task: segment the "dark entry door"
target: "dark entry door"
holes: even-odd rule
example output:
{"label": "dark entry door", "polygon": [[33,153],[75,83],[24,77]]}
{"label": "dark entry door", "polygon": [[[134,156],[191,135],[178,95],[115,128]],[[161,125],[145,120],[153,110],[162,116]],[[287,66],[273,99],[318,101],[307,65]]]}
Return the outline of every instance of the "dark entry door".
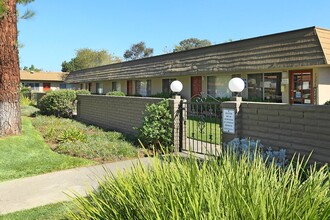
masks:
{"label": "dark entry door", "polygon": [[194,76],[192,77],[191,78],[191,97],[199,96],[201,94],[202,90],[202,76]]}
{"label": "dark entry door", "polygon": [[132,87],[132,80],[127,80],[127,94],[128,96],[132,95],[132,90],[133,92]]}
{"label": "dark entry door", "polygon": [[313,79],[312,74],[313,76],[312,70],[293,70],[295,71],[290,71],[290,104],[314,104],[313,89]]}
{"label": "dark entry door", "polygon": [[43,91],[45,92],[51,89],[51,84],[49,83],[43,83]]}

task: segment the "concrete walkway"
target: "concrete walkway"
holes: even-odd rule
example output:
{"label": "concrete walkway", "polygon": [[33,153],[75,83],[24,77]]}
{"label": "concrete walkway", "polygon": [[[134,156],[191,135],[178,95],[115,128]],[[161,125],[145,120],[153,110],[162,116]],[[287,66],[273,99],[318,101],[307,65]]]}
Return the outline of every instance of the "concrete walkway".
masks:
{"label": "concrete walkway", "polygon": [[[133,160],[123,161],[88,167],[77,168],[55,172],[45,174],[36,176],[13,180],[0,183],[0,214],[4,214],[21,210],[28,209],[48,204],[71,200],[67,195],[73,195],[72,192],[78,193],[80,195],[86,195],[86,186],[97,187],[97,181],[106,174],[106,170],[115,173],[116,171],[129,170],[132,166],[134,164],[138,163],[138,159]],[[148,158],[141,158],[140,160],[142,164],[146,165],[151,164],[152,159]]]}

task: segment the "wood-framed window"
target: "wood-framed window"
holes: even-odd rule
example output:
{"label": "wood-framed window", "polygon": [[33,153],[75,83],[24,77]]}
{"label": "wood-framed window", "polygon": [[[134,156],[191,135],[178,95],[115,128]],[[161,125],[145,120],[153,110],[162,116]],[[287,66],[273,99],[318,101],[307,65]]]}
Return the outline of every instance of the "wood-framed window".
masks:
{"label": "wood-framed window", "polygon": [[313,82],[313,71],[312,69],[308,69],[306,70],[293,70],[289,71],[290,77],[290,104],[314,104]]}

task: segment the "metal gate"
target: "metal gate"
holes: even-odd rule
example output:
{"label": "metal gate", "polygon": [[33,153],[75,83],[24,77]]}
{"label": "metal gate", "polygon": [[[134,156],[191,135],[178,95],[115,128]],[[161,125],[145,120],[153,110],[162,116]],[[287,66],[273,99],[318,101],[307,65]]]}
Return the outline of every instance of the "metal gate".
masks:
{"label": "metal gate", "polygon": [[222,135],[221,122],[222,122],[221,117],[222,116],[221,109],[221,102],[217,101],[209,101],[204,98],[195,98],[188,101],[182,101],[181,105],[180,128],[180,142],[182,143],[180,147],[180,151],[187,151],[201,154],[218,155],[221,151],[222,147],[222,143],[221,139]]}

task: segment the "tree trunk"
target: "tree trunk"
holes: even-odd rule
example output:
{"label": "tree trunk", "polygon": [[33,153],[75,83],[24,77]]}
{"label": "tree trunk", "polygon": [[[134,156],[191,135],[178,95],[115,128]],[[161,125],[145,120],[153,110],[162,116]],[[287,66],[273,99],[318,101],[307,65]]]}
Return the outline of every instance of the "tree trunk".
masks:
{"label": "tree trunk", "polygon": [[19,98],[20,78],[20,74],[18,54],[17,31],[17,23],[16,0],[3,0],[6,8],[4,13],[0,19],[0,136],[19,134],[21,131],[21,116]]}

